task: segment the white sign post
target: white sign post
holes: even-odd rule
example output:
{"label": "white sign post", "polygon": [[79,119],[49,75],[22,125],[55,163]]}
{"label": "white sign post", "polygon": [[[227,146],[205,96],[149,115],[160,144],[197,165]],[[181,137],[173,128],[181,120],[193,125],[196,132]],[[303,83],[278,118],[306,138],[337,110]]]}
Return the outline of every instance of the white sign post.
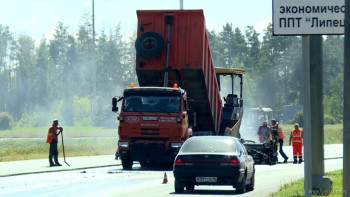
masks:
{"label": "white sign post", "polygon": [[344,34],[344,30],[345,22],[344,18],[345,14],[345,0],[273,0],[273,31],[274,35],[313,35],[317,34],[321,35],[334,34]]}

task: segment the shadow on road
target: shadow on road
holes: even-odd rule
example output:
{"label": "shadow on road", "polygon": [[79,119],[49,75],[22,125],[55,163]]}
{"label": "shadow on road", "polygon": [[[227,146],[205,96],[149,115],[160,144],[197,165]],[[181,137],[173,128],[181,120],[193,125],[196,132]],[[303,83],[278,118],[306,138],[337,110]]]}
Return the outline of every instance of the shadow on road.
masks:
{"label": "shadow on road", "polygon": [[[232,187],[232,190],[222,190],[218,189],[214,190],[202,189],[196,189],[193,191],[186,191],[186,190],[182,193],[176,193],[174,192],[168,194],[177,195],[204,195],[208,196],[213,195],[242,195],[236,192]],[[247,193],[249,193],[248,191]]]}

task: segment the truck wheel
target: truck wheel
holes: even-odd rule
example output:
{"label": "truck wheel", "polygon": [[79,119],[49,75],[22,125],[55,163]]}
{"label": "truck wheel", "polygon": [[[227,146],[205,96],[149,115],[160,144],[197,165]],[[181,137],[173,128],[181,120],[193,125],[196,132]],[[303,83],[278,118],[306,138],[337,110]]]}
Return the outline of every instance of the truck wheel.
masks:
{"label": "truck wheel", "polygon": [[184,187],[183,183],[182,183],[179,181],[175,179],[175,183],[174,184],[175,188],[175,192],[177,193],[181,193],[184,192]]}
{"label": "truck wheel", "polygon": [[123,157],[121,158],[122,162],[122,165],[124,170],[128,170],[132,169],[133,161],[130,157]]}
{"label": "truck wheel", "polygon": [[155,32],[148,32],[141,34],[136,40],[135,44],[135,48],[137,52],[138,55],[145,58],[151,58],[160,56],[163,51],[164,45],[164,41],[161,35]]}

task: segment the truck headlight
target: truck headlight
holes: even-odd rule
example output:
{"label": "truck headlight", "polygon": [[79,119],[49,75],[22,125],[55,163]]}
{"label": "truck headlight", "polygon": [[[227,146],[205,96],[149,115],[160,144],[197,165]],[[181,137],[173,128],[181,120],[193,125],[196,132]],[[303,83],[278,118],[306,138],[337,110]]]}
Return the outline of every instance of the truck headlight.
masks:
{"label": "truck headlight", "polygon": [[118,146],[121,147],[125,148],[129,147],[129,142],[118,142]]}
{"label": "truck headlight", "polygon": [[173,148],[180,148],[182,145],[182,143],[174,142],[175,143],[170,143],[170,147]]}
{"label": "truck headlight", "polygon": [[181,118],[179,117],[176,118],[177,123],[181,123]]}

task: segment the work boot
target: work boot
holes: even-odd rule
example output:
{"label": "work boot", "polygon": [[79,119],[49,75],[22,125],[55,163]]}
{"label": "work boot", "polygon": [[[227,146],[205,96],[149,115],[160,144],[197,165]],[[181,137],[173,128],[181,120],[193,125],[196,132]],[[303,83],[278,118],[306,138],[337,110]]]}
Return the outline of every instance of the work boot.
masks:
{"label": "work boot", "polygon": [[284,162],[282,163],[287,163],[287,161],[289,158],[287,156],[285,159],[284,157]]}
{"label": "work boot", "polygon": [[294,156],[294,159],[293,164],[297,164],[297,156]]}
{"label": "work boot", "polygon": [[299,164],[303,162],[303,161],[301,157],[299,157]]}
{"label": "work boot", "polygon": [[55,166],[63,166],[59,163],[58,159],[58,155],[54,155]]}
{"label": "work boot", "polygon": [[52,157],[49,157],[49,161],[50,167],[56,166],[55,165],[53,161],[52,162]]}

